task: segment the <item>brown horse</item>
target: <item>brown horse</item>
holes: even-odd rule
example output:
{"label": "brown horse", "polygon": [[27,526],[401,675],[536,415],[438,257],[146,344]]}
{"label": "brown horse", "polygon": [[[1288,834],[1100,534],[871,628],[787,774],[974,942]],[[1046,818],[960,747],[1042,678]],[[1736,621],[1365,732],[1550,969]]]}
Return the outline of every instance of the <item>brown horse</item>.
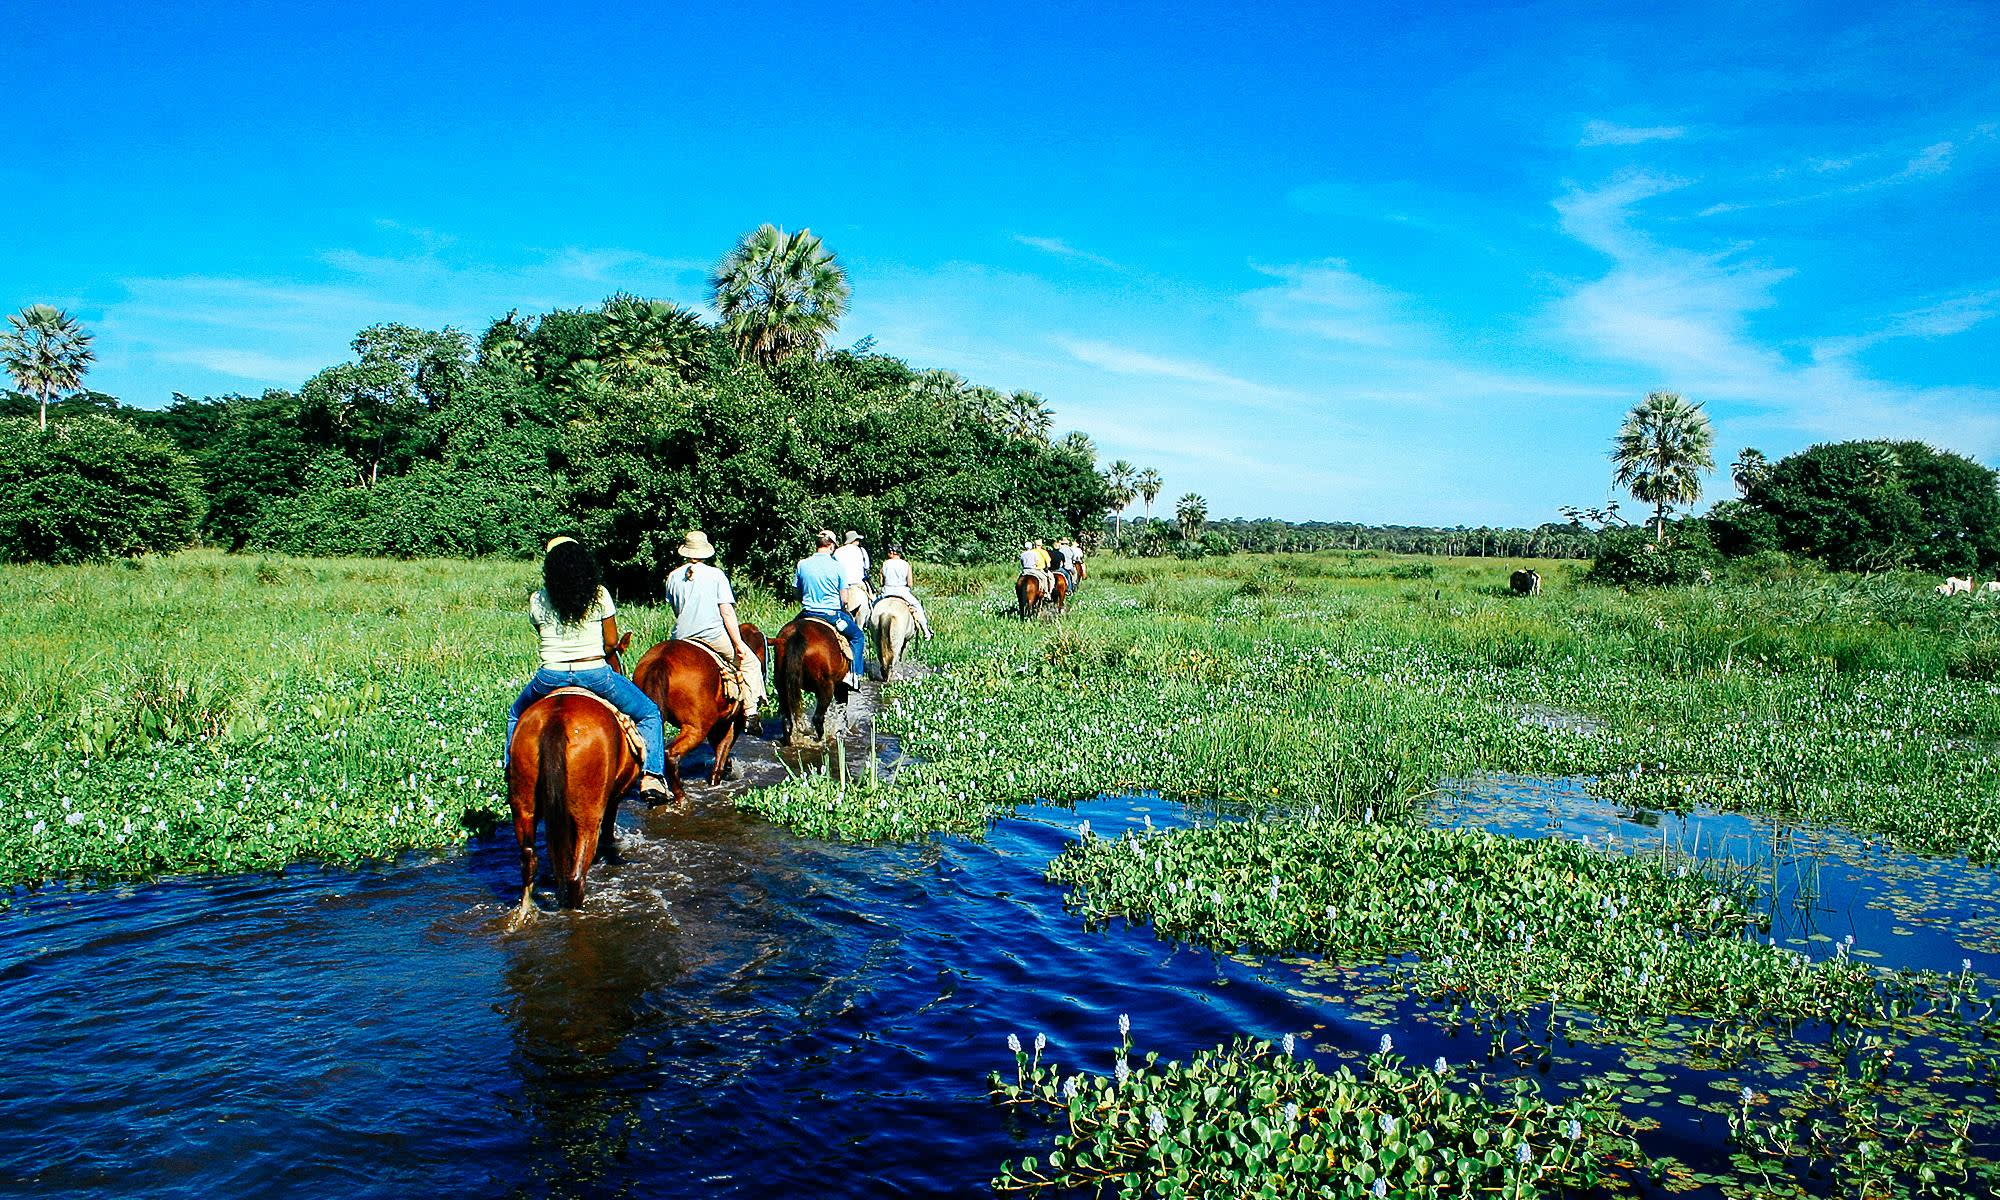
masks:
{"label": "brown horse", "polygon": [[638,781],[642,764],[634,754],[611,706],[589,696],[559,694],[543,697],[522,714],[509,751],[508,786],[522,869],[522,896],[510,924],[518,924],[534,910],[532,891],[538,869],[534,833],[538,816],[545,825],[559,905],[569,909],[583,906],[585,873],[598,856],[600,838],[608,857],[614,850],[617,801]]}
{"label": "brown horse", "polygon": [[825,719],[829,705],[837,699],[851,662],[848,644],[844,636],[827,624],[801,615],[785,625],[775,637],[775,669],[785,742],[793,745],[804,692],[812,692],[817,700],[812,719],[814,736],[823,742],[826,736]]}
{"label": "brown horse", "polygon": [[1040,581],[1036,576],[1024,573],[1018,577],[1016,591],[1019,618],[1025,620],[1035,613],[1043,602],[1052,603],[1059,613],[1065,611],[1068,594],[1068,580],[1062,572],[1052,572],[1053,586],[1045,597]]}
{"label": "brown horse", "polygon": [[[713,749],[714,765],[707,782],[714,786],[725,777],[733,744],[746,725],[743,702],[726,697],[722,673],[714,657],[704,649],[679,640],[667,640],[649,649],[633,670],[633,682],[658,704],[665,720],[679,726],[679,732],[666,749],[666,775],[677,806],[687,800],[678,764],[687,752],[706,739]],[[743,623],[739,628],[744,641],[756,658],[758,671],[764,670],[767,645],[764,635],[753,624]]]}

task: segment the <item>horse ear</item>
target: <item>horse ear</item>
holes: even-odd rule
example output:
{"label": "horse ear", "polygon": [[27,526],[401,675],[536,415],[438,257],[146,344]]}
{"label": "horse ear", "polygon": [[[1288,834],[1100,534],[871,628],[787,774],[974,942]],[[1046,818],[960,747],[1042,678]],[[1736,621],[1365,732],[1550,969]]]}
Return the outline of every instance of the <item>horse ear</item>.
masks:
{"label": "horse ear", "polygon": [[622,653],[628,649],[633,639],[633,633],[628,631],[621,636],[615,647],[618,652]]}

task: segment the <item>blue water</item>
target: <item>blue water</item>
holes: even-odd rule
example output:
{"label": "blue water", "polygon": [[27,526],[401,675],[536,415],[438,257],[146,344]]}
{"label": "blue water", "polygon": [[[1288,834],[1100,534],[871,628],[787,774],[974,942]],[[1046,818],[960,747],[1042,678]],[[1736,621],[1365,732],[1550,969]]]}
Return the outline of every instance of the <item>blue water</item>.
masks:
{"label": "blue water", "polygon": [[[1244,961],[1163,943],[1141,928],[1086,931],[1040,874],[1086,817],[1103,834],[1150,816],[1161,826],[1205,818],[1150,797],[1109,800],[1077,810],[1025,809],[978,843],[951,838],[916,847],[842,847],[799,840],[712,797],[687,816],[626,808],[624,866],[596,870],[588,910],[503,929],[516,884],[516,852],[504,834],[456,857],[368,869],[173,881],[112,891],[46,890],[0,914],[0,1194],[87,1196],[978,1196],[1002,1158],[1047,1154],[1047,1126],[1016,1127],[985,1099],[986,1073],[1012,1067],[1005,1036],[1047,1033],[1051,1059],[1100,1071],[1110,1068],[1120,1012],[1131,1014],[1137,1046],[1180,1057],[1245,1032],[1273,1039],[1292,1031],[1326,1061],[1371,1051],[1385,1030],[1408,1057],[1490,1068],[1486,1036],[1453,1028],[1422,1002],[1383,994],[1381,970],[1323,975],[1283,961]],[[1851,932],[1886,965],[1995,965],[2000,929],[1945,921],[1992,873],[1900,856],[1836,834],[1801,840],[1741,818],[1633,813],[1592,799],[1576,785],[1499,777],[1471,783],[1435,817],[1535,836],[1584,836],[1642,853],[1662,838],[1768,870],[1781,935],[1807,946]],[[1715,1114],[1666,1108],[1649,1145],[1701,1163],[1724,1153]],[[1551,1082],[1620,1063],[1618,1047],[1579,1048],[1557,1063]],[[1818,852],[1809,888],[1784,889],[1799,846]],[[1667,1067],[1676,1089],[1700,1090],[1708,1077]]]}

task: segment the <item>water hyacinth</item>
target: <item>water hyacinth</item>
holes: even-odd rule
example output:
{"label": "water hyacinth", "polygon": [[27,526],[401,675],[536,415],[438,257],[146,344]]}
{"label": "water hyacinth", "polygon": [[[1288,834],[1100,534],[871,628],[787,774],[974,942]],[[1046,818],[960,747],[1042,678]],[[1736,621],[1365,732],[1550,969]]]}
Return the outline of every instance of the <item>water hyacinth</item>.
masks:
{"label": "water hyacinth", "polygon": [[[1521,1186],[1559,1190],[1640,1176],[1646,1165],[1611,1097],[1595,1091],[1558,1108],[1520,1081],[1495,1093],[1404,1070],[1393,1058],[1377,1055],[1359,1071],[1343,1066],[1328,1074],[1309,1061],[1284,1058],[1271,1043],[1242,1040],[1167,1063],[1149,1052],[1145,1082],[1104,1093],[1060,1070],[1024,1084],[996,1074],[989,1080],[995,1102],[1025,1112],[1051,1115],[1052,1154],[1005,1165],[992,1184],[1001,1193],[1085,1188],[1113,1179],[1117,1196],[1153,1196],[1177,1169],[1189,1195],[1255,1195],[1265,1183],[1283,1182],[1283,1195],[1341,1194],[1355,1162],[1386,1164],[1422,1153],[1459,1166],[1434,1183],[1396,1172],[1398,1195],[1440,1199],[1465,1195],[1535,1195]],[[1522,1140],[1506,1155],[1487,1153],[1497,1129],[1573,1133],[1537,1157]],[[1371,1194],[1388,1195],[1387,1171],[1370,1183]],[[1253,1154],[1215,1152],[1215,1147],[1257,1148]],[[1100,1101],[1080,1107],[1069,1101],[1090,1094]],[[1143,1128],[1144,1143],[1130,1135]]]}

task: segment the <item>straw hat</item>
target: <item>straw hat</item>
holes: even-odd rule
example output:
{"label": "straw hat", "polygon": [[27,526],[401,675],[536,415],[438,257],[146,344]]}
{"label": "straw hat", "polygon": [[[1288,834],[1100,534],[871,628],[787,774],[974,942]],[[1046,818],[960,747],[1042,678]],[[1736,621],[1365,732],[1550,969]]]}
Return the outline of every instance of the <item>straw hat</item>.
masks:
{"label": "straw hat", "polygon": [[844,540],[846,544],[858,544],[862,542],[862,537],[860,533],[851,529],[846,531]]}
{"label": "straw hat", "polygon": [[678,549],[678,553],[684,558],[695,560],[711,558],[715,553],[714,548],[704,531],[697,529],[688,531],[683,542]]}

